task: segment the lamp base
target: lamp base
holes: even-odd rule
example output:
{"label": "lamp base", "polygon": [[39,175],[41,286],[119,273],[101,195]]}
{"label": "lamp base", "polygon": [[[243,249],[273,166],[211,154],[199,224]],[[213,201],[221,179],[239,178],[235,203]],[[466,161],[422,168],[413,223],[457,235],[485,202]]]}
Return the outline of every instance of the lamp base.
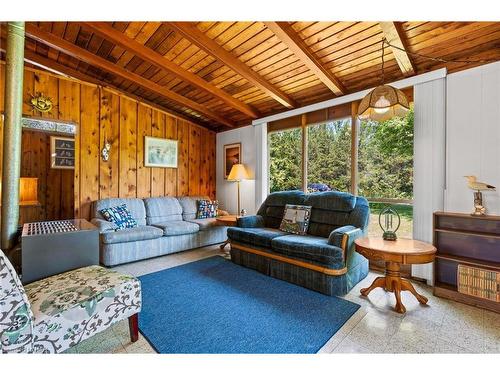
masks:
{"label": "lamp base", "polygon": [[395,241],[397,240],[397,236],[395,232],[389,231],[385,231],[383,234],[383,240],[391,241]]}

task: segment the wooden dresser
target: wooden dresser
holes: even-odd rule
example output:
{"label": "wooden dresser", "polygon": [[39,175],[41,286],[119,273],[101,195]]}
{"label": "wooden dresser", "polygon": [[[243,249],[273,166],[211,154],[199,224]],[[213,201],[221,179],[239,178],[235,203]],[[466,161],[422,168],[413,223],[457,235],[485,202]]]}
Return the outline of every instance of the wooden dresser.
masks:
{"label": "wooden dresser", "polygon": [[433,244],[437,249],[434,266],[434,295],[495,311],[500,312],[499,288],[500,282],[500,216],[487,216],[477,217],[466,214],[443,212],[435,212],[433,220],[434,231],[433,236]]}

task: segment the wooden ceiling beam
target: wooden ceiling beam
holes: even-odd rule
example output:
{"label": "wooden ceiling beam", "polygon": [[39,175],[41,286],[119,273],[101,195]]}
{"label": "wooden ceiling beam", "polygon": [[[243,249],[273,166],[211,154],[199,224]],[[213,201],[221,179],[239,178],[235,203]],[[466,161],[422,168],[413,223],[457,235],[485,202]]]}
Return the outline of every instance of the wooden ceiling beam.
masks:
{"label": "wooden ceiling beam", "polygon": [[406,76],[410,76],[416,74],[416,68],[406,51],[406,45],[404,36],[403,31],[399,23],[395,22],[379,22],[379,24],[387,41],[398,48],[389,47],[393,53],[394,56],[402,72]]}
{"label": "wooden ceiling beam", "polygon": [[27,24],[25,32],[27,36],[35,40],[48,46],[110,73],[128,81],[132,82],[148,90],[156,93],[168,99],[176,102],[220,123],[233,128],[236,125],[231,121],[214,112],[205,106],[195,102],[166,88],[127,70],[105,59],[93,54],[86,50],[50,33],[48,33],[31,24]]}
{"label": "wooden ceiling beam", "polygon": [[[104,83],[93,77],[72,68],[66,66],[46,57],[39,55],[34,52],[29,50],[25,50],[25,54],[24,61],[53,73],[81,81],[83,83],[88,83],[114,91],[119,95],[125,95],[139,102],[146,104],[151,107],[183,120],[191,122],[195,122],[196,120],[173,110],[131,93],[126,92],[118,87],[108,83]],[[198,125],[202,126],[211,130],[215,130],[214,127],[209,124],[199,122]],[[4,44],[4,39],[1,39],[0,45]],[[1,53],[6,51],[0,47]]]}
{"label": "wooden ceiling beam", "polygon": [[269,28],[294,54],[297,57],[333,92],[337,95],[345,95],[348,91],[341,81],[329,70],[325,68],[321,62],[309,48],[299,35],[295,31],[288,22],[264,22],[267,28]]}
{"label": "wooden ceiling beam", "polygon": [[192,43],[222,62],[249,82],[283,105],[288,108],[293,108],[297,106],[294,100],[273,85],[239,59],[201,31],[194,22],[167,22],[168,26],[173,30],[177,32]]}
{"label": "wooden ceiling beam", "polygon": [[235,98],[223,90],[212,84],[206,81],[197,75],[185,69],[174,63],[155,51],[129,37],[105,22],[82,22],[81,24],[93,32],[105,39],[118,45],[144,60],[161,69],[168,71],[184,81],[189,83],[198,88],[223,101],[231,107],[254,119],[260,116],[257,110],[245,103]]}

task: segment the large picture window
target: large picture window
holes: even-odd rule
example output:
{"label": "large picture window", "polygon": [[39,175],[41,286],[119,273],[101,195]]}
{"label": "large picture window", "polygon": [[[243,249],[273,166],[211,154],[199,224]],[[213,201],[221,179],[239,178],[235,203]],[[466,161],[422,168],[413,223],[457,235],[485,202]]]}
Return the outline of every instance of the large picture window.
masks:
{"label": "large picture window", "polygon": [[378,223],[378,214],[388,203],[395,207],[401,218],[401,225],[398,231],[398,237],[412,238],[413,211],[411,202],[413,198],[413,111],[410,111],[405,118],[394,118],[384,122],[362,121],[359,128],[358,163],[358,171],[359,181],[358,194],[369,199],[371,212],[369,235],[382,236],[382,230]]}
{"label": "large picture window", "polygon": [[351,185],[351,178],[350,174],[351,164],[351,119],[343,119],[326,123],[311,125],[307,127],[307,186],[309,191],[314,191],[330,189],[344,191],[350,191]]}
{"label": "large picture window", "polygon": [[[295,127],[289,129],[270,132],[268,136],[269,158],[269,182],[270,192],[307,188],[308,192],[317,191],[334,190],[350,192],[365,197],[369,200],[371,211],[369,235],[382,235],[382,231],[378,224],[378,215],[382,209],[388,205],[394,205],[401,217],[401,226],[398,231],[399,237],[412,238],[413,211],[412,207],[413,193],[413,109],[403,118],[396,118],[383,122],[365,121],[352,123],[354,116],[305,125],[297,128],[297,120],[292,123]],[[302,166],[302,160],[306,160],[306,164]],[[307,123],[307,118],[302,123]]]}
{"label": "large picture window", "polygon": [[302,133],[300,128],[296,128],[286,130],[273,132],[268,135],[269,163],[269,182],[270,192],[301,189],[302,185]]}

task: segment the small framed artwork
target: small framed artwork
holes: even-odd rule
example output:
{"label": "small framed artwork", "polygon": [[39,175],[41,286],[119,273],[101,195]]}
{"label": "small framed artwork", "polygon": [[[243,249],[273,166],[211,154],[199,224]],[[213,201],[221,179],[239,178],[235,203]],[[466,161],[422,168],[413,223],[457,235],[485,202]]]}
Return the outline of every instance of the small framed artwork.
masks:
{"label": "small framed artwork", "polygon": [[75,142],[74,138],[63,137],[51,136],[51,168],[56,169],[75,169]]}
{"label": "small framed artwork", "polygon": [[176,168],[178,167],[178,140],[151,137],[145,136],[145,155],[144,166],[149,167]]}
{"label": "small framed artwork", "polygon": [[230,144],[224,145],[224,178],[227,179],[233,165],[242,163],[241,158],[241,143]]}

